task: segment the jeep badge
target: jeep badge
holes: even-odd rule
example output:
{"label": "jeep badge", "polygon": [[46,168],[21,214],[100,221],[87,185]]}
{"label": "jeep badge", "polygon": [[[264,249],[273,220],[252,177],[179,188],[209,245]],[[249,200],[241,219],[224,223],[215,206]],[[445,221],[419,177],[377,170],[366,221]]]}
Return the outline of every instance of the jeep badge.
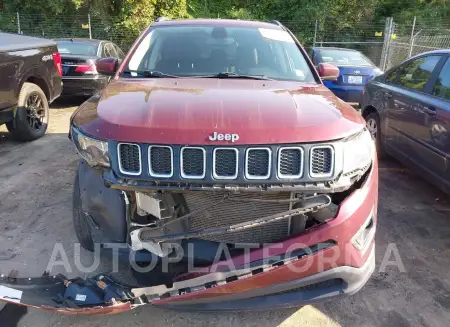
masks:
{"label": "jeep badge", "polygon": [[225,140],[226,141],[230,141],[230,139],[233,143],[240,139],[238,134],[223,134],[215,132],[214,131],[213,135],[209,136],[209,140],[212,141],[221,141]]}

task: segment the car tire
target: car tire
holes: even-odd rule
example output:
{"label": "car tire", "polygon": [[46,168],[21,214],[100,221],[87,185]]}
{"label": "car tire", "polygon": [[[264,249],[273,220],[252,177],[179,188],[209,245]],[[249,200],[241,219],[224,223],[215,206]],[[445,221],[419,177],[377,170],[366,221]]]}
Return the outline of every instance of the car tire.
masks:
{"label": "car tire", "polygon": [[49,117],[49,106],[47,97],[41,88],[36,84],[25,82],[22,87],[19,94],[17,108],[14,117],[14,119],[6,124],[8,130],[15,139],[22,141],[33,141],[43,136],[47,130]]}
{"label": "car tire", "polygon": [[366,126],[369,131],[371,134],[376,146],[377,154],[379,159],[382,159],[386,157],[386,153],[384,149],[384,146],[381,140],[380,120],[378,114],[375,112],[371,113],[365,117],[366,122]]}
{"label": "car tire", "polygon": [[79,185],[79,176],[77,172],[75,179],[74,187],[73,192],[73,220],[75,232],[78,240],[82,247],[90,252],[94,252],[94,243],[91,232],[90,226],[87,218],[82,208],[82,202],[80,190]]}

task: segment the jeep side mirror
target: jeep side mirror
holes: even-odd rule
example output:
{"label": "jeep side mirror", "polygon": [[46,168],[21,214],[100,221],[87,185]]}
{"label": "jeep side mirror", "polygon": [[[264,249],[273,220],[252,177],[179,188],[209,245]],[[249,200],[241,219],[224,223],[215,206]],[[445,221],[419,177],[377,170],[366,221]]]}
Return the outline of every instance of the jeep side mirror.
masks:
{"label": "jeep side mirror", "polygon": [[335,81],[337,80],[340,72],[338,67],[332,64],[326,63],[320,63],[318,66],[318,73],[322,80],[326,80]]}
{"label": "jeep side mirror", "polygon": [[101,74],[109,76],[113,76],[116,72],[118,68],[119,64],[119,62],[118,58],[114,57],[109,57],[105,58],[102,58],[96,61],[96,65],[97,71]]}

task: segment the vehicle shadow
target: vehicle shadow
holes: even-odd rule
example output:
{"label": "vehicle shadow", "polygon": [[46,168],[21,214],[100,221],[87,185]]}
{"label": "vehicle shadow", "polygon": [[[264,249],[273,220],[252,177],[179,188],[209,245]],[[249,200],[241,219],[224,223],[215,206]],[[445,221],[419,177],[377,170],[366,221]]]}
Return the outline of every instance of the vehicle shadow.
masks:
{"label": "vehicle shadow", "polygon": [[[19,306],[11,303],[8,303],[4,305],[3,309],[0,309],[0,318],[1,326],[4,327],[18,327],[19,325],[20,320],[27,314],[28,310],[27,308],[23,306]],[[1,303],[0,306],[1,308]]]}
{"label": "vehicle shadow", "polygon": [[78,107],[88,99],[88,97],[81,97],[67,96],[63,96],[65,97],[60,97],[55,100],[50,106],[50,109],[54,109],[58,110],[65,109],[72,107]]}

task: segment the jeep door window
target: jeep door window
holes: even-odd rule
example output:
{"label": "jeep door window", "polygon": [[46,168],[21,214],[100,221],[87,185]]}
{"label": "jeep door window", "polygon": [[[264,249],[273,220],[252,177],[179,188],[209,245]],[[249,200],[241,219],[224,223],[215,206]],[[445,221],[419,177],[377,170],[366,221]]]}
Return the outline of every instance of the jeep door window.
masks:
{"label": "jeep door window", "polygon": [[402,69],[400,71],[395,84],[397,84],[405,88],[416,91],[424,92],[426,84],[431,76],[434,69],[437,64],[441,58],[441,56],[427,56],[418,58],[409,63]]}
{"label": "jeep door window", "polygon": [[124,77],[140,76],[132,71],[155,71],[159,73],[183,77],[209,76],[224,73],[230,73],[242,75],[264,76],[271,79],[284,80],[292,80],[302,82],[317,83],[303,55],[290,35],[285,30],[241,27],[187,26],[164,26],[152,29],[142,40],[133,53],[125,70],[133,73],[124,73]]}

